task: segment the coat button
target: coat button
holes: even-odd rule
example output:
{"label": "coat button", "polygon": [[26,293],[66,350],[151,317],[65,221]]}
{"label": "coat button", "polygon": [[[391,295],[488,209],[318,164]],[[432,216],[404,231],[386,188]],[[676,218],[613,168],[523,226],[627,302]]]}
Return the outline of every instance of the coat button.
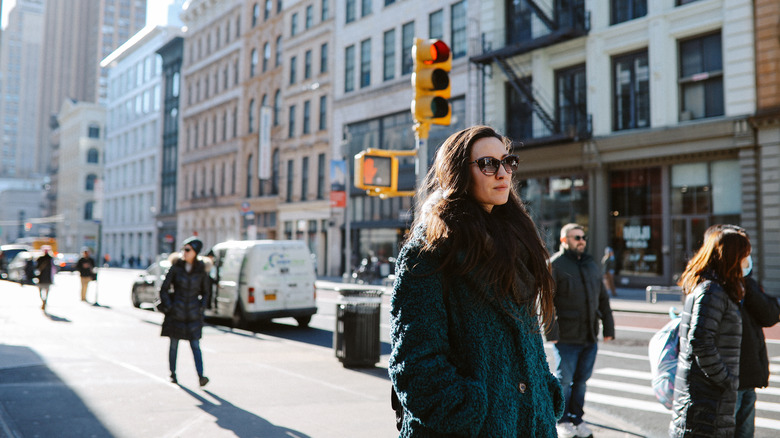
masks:
{"label": "coat button", "polygon": [[526,389],[526,384],[521,382],[519,385],[519,390],[521,393],[525,393]]}

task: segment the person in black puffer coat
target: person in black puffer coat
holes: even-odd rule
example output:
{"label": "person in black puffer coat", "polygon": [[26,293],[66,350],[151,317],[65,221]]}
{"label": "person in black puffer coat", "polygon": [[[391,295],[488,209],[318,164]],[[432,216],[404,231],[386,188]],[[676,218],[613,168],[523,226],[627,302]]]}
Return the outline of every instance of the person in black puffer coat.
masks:
{"label": "person in black puffer coat", "polygon": [[679,284],[687,296],[680,325],[680,346],[675,383],[673,410],[669,431],[670,437],[733,437],[735,430],[735,405],[739,383],[740,349],[742,334],[742,322],[739,309],[745,293],[743,267],[747,266],[751,248],[749,240],[744,231],[728,228],[715,231],[705,237],[704,243],[697,253],[689,262]]}
{"label": "person in black puffer coat", "polygon": [[[178,345],[180,339],[188,340],[192,350],[200,386],[206,385],[209,380],[203,373],[203,364],[199,341],[201,337],[203,324],[203,313],[208,303],[208,295],[210,284],[209,272],[211,268],[211,263],[210,259],[197,256],[204,244],[194,236],[183,242],[182,252],[172,254],[170,258],[171,266],[161,287],[159,310],[166,314],[162,326],[161,336],[170,337],[169,362],[172,383],[178,383],[176,373],[176,364]],[[174,292],[169,292],[172,285]]]}

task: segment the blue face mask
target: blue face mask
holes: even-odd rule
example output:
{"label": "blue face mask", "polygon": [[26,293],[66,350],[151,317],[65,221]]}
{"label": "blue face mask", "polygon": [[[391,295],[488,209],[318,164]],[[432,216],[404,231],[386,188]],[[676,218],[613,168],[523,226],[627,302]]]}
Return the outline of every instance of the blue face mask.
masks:
{"label": "blue face mask", "polygon": [[749,254],[747,258],[748,260],[748,265],[747,267],[742,269],[743,273],[743,277],[745,277],[749,275],[752,269],[753,264],[752,262],[752,258]]}

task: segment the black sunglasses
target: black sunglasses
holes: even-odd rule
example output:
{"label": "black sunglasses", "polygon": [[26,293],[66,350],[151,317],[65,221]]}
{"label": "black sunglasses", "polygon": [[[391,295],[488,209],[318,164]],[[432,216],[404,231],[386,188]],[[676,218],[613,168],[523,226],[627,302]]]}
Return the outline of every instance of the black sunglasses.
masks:
{"label": "black sunglasses", "polygon": [[481,157],[469,163],[470,164],[476,163],[483,174],[487,176],[491,176],[497,173],[500,165],[502,165],[507,173],[511,174],[516,171],[519,165],[519,157],[515,155],[509,155],[500,160],[493,157]]}
{"label": "black sunglasses", "polygon": [[185,252],[193,251],[192,250],[192,248],[186,247],[181,249]]}
{"label": "black sunglasses", "polygon": [[585,241],[587,240],[586,236],[582,235],[574,235],[576,236],[571,236],[569,237],[576,241]]}

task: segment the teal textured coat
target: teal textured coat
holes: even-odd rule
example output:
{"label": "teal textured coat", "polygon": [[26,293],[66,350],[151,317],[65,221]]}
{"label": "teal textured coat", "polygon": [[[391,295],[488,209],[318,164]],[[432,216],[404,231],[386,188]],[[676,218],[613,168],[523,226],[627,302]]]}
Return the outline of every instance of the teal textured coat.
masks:
{"label": "teal textured coat", "polygon": [[[429,437],[452,436],[475,437],[557,437],[555,425],[562,414],[564,406],[560,384],[550,372],[536,318],[529,315],[526,309],[511,303],[498,303],[492,290],[478,280],[469,275],[452,275],[448,280],[449,289],[445,297],[442,272],[429,275],[440,265],[441,259],[436,253],[422,252],[421,233],[417,229],[416,238],[405,245],[399,255],[396,265],[396,278],[391,304],[391,328],[392,352],[389,364],[390,377],[405,411],[400,437]],[[504,306],[511,310],[515,317],[505,313]]]}

